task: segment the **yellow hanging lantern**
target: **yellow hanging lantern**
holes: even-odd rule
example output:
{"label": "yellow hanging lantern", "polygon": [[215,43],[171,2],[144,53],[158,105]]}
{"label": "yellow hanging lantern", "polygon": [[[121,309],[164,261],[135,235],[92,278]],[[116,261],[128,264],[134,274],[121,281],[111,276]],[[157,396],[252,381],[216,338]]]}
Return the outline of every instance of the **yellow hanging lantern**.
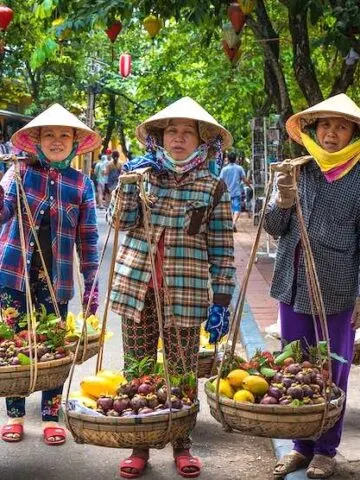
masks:
{"label": "yellow hanging lantern", "polygon": [[152,39],[158,34],[162,26],[162,22],[161,19],[153,15],[149,15],[144,19],[143,24],[144,27]]}
{"label": "yellow hanging lantern", "polygon": [[237,0],[240,7],[242,11],[245,15],[250,15],[253,10],[256,4],[256,0]]}

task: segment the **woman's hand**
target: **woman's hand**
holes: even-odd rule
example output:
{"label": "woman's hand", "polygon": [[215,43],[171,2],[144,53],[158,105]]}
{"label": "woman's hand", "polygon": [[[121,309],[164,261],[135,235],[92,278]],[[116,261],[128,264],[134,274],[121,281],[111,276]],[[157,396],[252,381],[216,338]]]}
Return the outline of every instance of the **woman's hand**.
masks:
{"label": "woman's hand", "polygon": [[210,307],[208,315],[208,319],[205,326],[205,330],[210,334],[209,343],[213,344],[219,341],[222,337],[228,333],[229,329],[229,323],[230,313],[228,308],[217,304],[214,304]]}
{"label": "woman's hand", "polygon": [[294,205],[295,197],[295,189],[292,187],[293,183],[293,177],[290,173],[286,173],[280,172],[277,177],[277,185],[278,191],[276,201],[277,206],[286,209],[290,208]]}

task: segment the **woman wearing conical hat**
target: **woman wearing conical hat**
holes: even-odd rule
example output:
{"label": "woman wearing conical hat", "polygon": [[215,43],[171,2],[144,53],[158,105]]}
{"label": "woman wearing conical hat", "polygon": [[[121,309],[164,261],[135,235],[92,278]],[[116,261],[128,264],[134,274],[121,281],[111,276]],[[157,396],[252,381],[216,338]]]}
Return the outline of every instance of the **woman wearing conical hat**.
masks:
{"label": "woman wearing conical hat", "polygon": [[[298,185],[301,206],[312,249],[326,312],[330,343],[330,349],[346,359],[348,364],[332,361],[333,381],[346,393],[349,372],[353,356],[354,328],[359,326],[357,302],[360,255],[360,110],[352,100],[343,93],[292,116],[287,122],[286,126],[289,136],[305,147],[311,156],[310,161],[301,167]],[[277,180],[277,190],[266,214],[265,228],[272,236],[280,238],[271,290],[271,295],[280,301],[281,337],[288,342],[301,338],[304,347],[316,344],[312,313],[305,272],[304,260],[294,202],[295,192],[291,187],[292,181],[290,174],[280,173]],[[295,441],[293,451],[278,462],[273,475],[282,478],[285,474],[306,466],[308,478],[329,478],[334,472],[336,449],[340,443],[344,411],[341,419],[316,441]]]}
{"label": "woman wearing conical hat", "polygon": [[[56,103],[14,134],[11,140],[14,146],[32,155],[32,162],[19,162],[19,169],[25,194],[35,225],[42,254],[54,291],[61,317],[65,321],[69,301],[73,295],[73,250],[76,243],[85,286],[83,302],[86,306],[97,268],[98,262],[96,210],[92,183],[88,177],[71,167],[71,162],[75,155],[91,151],[101,144],[101,137],[61,106]],[[56,311],[53,304],[45,277],[45,271],[26,211],[22,212],[26,254],[25,265],[19,235],[19,217],[17,213],[17,188],[14,175],[16,169],[12,166],[1,181],[0,192],[0,299],[3,321],[17,333],[22,329],[21,322],[27,311],[25,287],[25,267],[30,283],[33,304],[38,311],[43,304],[48,314]],[[65,430],[57,424],[63,386],[59,385],[58,389],[42,392],[41,408],[44,442],[49,445],[58,445],[65,442]],[[25,398],[6,398],[8,424],[2,427],[1,438],[8,442],[20,442],[24,436]],[[90,308],[91,312],[95,313],[98,301],[96,287]]]}
{"label": "woman wearing conical hat", "polygon": [[[232,144],[231,135],[195,101],[186,96],[144,122],[136,129],[137,139],[147,147],[148,152],[145,156],[131,160],[124,165],[124,170],[128,172],[143,167],[152,167],[145,184],[151,201],[151,224],[152,240],[156,246],[156,280],[163,293],[165,350],[171,374],[183,374],[181,347],[185,358],[187,372],[192,372],[196,375],[199,347],[200,324],[208,318],[206,328],[210,335],[210,341],[214,343],[227,333],[229,320],[229,306],[234,287],[233,279],[234,271],[232,218],[229,194],[223,181],[212,173],[220,164],[222,150]],[[118,219],[120,229],[128,232],[119,250],[111,295],[112,310],[122,316],[122,326],[124,353],[139,359],[149,356],[155,360],[159,335],[159,329],[155,303],[154,282],[151,273],[146,233],[142,219],[141,206],[137,185],[121,183],[114,192],[108,214],[113,222]],[[190,454],[191,439],[187,436],[173,442],[174,456],[178,473],[185,477],[197,477],[200,473],[200,460]],[[149,449],[135,449],[130,457],[120,463],[120,475],[125,478],[134,478],[141,475],[145,468],[149,457]],[[212,305],[209,310],[209,295],[208,288],[209,270],[213,294]],[[114,212],[115,200],[120,195],[120,209]],[[175,325],[179,331],[182,347],[178,343]]]}

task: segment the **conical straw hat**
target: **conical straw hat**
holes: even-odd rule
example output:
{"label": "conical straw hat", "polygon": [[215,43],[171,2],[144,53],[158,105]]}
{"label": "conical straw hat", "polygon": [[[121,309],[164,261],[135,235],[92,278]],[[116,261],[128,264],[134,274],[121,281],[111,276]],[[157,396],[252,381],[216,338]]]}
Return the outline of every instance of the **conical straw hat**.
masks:
{"label": "conical straw hat", "polygon": [[306,126],[314,122],[316,119],[330,117],[338,117],[345,118],[359,125],[360,125],[360,109],[347,95],[342,93],[328,99],[301,112],[295,114],[288,119],[286,123],[286,129],[290,137],[300,144],[302,144],[300,133]]}
{"label": "conical straw hat", "polygon": [[231,134],[223,127],[204,109],[195,101],[189,97],[183,97],[140,124],[136,129],[136,137],[142,144],[146,145],[146,139],[148,134],[157,129],[165,129],[171,119],[180,118],[195,120],[199,122],[199,131],[201,139],[207,142],[213,140],[220,134],[223,139],[223,149],[227,149],[232,145],[233,139]]}
{"label": "conical straw hat", "polygon": [[92,130],[75,116],[59,104],[54,104],[36,117],[25,126],[19,130],[12,136],[11,141],[13,145],[23,151],[30,153],[36,153],[36,146],[40,141],[40,127],[51,126],[62,126],[73,127],[76,131],[75,139],[79,144],[76,154],[81,154],[92,151],[101,145],[101,136]]}

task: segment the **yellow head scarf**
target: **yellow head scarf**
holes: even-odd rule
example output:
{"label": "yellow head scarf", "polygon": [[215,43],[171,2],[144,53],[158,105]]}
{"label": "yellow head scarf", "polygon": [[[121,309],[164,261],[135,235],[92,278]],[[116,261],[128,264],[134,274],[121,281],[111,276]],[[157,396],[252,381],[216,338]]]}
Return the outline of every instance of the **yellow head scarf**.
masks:
{"label": "yellow head scarf", "polygon": [[300,132],[301,138],[304,145],[307,150],[313,157],[316,162],[329,181],[334,181],[339,179],[346,175],[356,164],[360,159],[360,138],[354,142],[349,144],[341,150],[337,152],[329,153],[317,144],[310,136],[303,132]]}

